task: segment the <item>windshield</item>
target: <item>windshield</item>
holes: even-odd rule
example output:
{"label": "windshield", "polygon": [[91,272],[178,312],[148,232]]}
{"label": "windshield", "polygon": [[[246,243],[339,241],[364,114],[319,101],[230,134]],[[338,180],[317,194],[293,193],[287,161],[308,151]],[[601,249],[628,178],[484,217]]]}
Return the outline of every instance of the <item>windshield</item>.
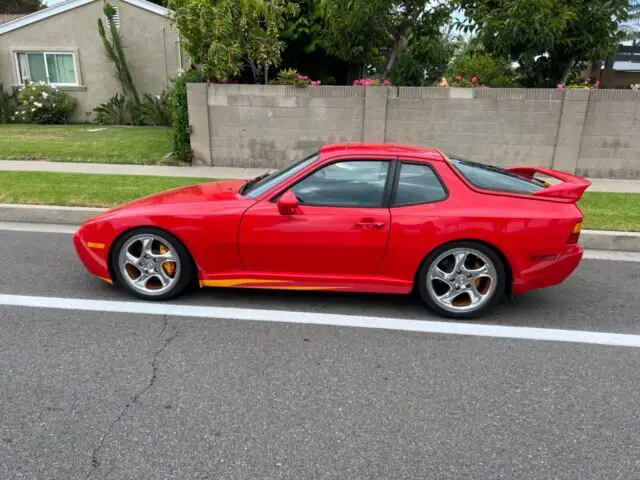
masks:
{"label": "windshield", "polygon": [[276,185],[291,177],[315,161],[319,158],[319,153],[315,153],[310,156],[303,159],[281,170],[257,177],[249,182],[241,189],[240,193],[249,198],[256,198]]}
{"label": "windshield", "polygon": [[481,189],[502,192],[525,194],[532,194],[544,188],[544,183],[536,180],[530,180],[519,175],[497,167],[454,158],[450,157],[451,162],[458,171],[474,186]]}

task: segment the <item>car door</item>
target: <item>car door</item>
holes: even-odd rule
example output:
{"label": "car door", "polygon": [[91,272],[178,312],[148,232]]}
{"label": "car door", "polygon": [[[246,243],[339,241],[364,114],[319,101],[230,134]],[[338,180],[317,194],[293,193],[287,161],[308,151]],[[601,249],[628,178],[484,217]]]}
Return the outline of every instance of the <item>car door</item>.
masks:
{"label": "car door", "polygon": [[267,198],[252,207],[243,215],[239,235],[239,248],[244,267],[249,271],[260,272],[365,276],[375,274],[381,264],[386,248],[390,227],[390,214],[385,202],[390,187],[388,182],[392,159],[345,159],[321,166],[290,188],[297,198],[298,204],[293,214],[282,214],[279,210],[276,198]]}

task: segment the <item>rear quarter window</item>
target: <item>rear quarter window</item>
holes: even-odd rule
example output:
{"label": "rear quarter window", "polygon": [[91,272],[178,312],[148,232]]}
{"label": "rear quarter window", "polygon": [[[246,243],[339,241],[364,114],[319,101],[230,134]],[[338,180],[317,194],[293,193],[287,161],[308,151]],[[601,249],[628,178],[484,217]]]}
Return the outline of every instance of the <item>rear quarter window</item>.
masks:
{"label": "rear quarter window", "polygon": [[532,181],[513,173],[500,168],[459,159],[451,158],[451,164],[474,186],[480,189],[501,192],[523,194],[532,194],[544,188],[544,185],[537,181]]}

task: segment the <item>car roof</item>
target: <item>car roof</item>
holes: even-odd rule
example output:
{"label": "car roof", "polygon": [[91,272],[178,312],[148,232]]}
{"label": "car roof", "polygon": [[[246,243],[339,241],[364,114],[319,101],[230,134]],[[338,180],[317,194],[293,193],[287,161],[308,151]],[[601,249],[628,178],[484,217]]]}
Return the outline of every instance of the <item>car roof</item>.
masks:
{"label": "car roof", "polygon": [[347,143],[338,143],[326,145],[319,150],[322,154],[339,152],[348,153],[355,153],[360,152],[390,154],[396,155],[409,154],[413,157],[417,157],[431,160],[442,161],[446,158],[444,153],[437,148],[388,143],[351,142]]}

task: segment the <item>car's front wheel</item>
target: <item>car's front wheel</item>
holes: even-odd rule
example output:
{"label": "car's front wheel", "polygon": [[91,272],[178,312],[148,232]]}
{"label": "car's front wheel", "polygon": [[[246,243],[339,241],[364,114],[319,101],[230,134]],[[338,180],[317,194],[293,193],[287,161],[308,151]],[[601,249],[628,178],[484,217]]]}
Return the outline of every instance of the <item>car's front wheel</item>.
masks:
{"label": "car's front wheel", "polygon": [[482,244],[474,242],[456,242],[438,248],[426,258],[418,274],[418,286],[421,297],[431,308],[441,315],[452,318],[467,319],[478,317],[490,310],[499,301],[505,290],[506,280],[505,267],[499,256],[490,248]]}
{"label": "car's front wheel", "polygon": [[194,270],[191,259],[186,249],[179,240],[167,232],[153,228],[140,228],[129,232],[118,239],[112,250],[111,261],[112,270],[118,283],[130,292],[140,298],[147,300],[164,300],[176,297],[190,285]]}

